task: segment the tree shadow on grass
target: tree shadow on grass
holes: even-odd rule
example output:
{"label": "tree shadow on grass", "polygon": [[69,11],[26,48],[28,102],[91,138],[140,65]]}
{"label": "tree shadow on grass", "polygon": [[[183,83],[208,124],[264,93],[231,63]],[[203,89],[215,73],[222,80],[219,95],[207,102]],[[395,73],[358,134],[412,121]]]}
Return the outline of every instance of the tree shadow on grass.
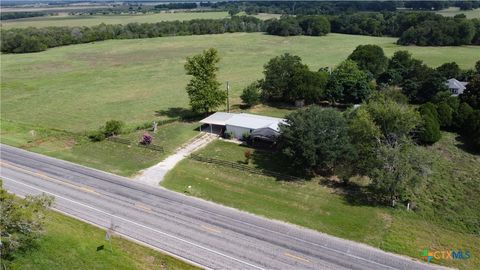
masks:
{"label": "tree shadow on grass", "polygon": [[455,137],[455,142],[456,140],[455,146],[468,153],[475,155],[480,155],[480,149],[476,149],[473,145],[470,144],[467,139],[460,135]]}
{"label": "tree shadow on grass", "polygon": [[197,121],[202,119],[202,118],[206,116],[201,114],[196,113],[189,109],[181,107],[171,107],[165,110],[159,110],[155,111],[155,115],[158,116],[162,116],[167,117],[173,119],[177,119],[181,121],[188,122],[192,122]]}
{"label": "tree shadow on grass", "polygon": [[[280,154],[277,150],[273,149],[260,149],[256,148],[251,160],[252,160],[255,168],[258,169],[270,171],[286,176],[284,177],[276,177],[276,179],[284,181],[292,178],[288,176],[292,176],[307,180],[311,179],[311,176],[300,172],[291,166],[291,162],[284,156]],[[241,146],[246,148],[250,146],[243,145],[243,144]],[[242,162],[245,164],[243,160],[238,162]]]}
{"label": "tree shadow on grass", "polygon": [[363,186],[353,182],[344,183],[344,182],[336,180],[329,178],[322,178],[319,182],[319,184],[326,186],[335,190],[337,194],[341,195],[346,202],[351,205],[358,206],[378,206],[378,202],[375,197],[375,193],[367,186]]}

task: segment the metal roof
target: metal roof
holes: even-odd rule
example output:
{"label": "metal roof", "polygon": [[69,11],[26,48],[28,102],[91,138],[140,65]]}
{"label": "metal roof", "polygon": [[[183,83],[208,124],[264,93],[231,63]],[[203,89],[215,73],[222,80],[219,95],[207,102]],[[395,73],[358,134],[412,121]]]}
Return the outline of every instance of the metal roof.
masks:
{"label": "metal roof", "polygon": [[236,114],[221,112],[217,112],[201,120],[200,123],[218,125],[226,125],[226,121],[235,115]]}
{"label": "metal roof", "polygon": [[285,119],[265,116],[245,113],[236,114],[232,113],[217,112],[200,121],[200,123],[212,124],[217,125],[227,125],[245,128],[254,130],[260,128],[269,128],[278,131],[279,129],[278,125],[283,122],[285,122]]}
{"label": "metal roof", "polygon": [[463,82],[459,81],[454,78],[447,80],[446,85],[447,85],[449,89],[455,89],[462,90],[462,91],[466,89],[466,87],[465,86],[469,83],[467,82]]}

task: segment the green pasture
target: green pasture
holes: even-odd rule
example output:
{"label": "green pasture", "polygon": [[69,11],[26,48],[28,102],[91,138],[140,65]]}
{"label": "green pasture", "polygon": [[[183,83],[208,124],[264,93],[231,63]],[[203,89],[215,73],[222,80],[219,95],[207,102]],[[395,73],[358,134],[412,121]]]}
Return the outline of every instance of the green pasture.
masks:
{"label": "green pasture", "polygon": [[455,7],[451,7],[446,9],[435,12],[444,16],[451,17],[452,17],[459,14],[465,14],[467,18],[471,18],[469,19],[476,18],[480,18],[480,9],[466,10],[460,10],[459,8]]}
{"label": "green pasture", "polygon": [[171,13],[163,12],[161,13],[137,14],[107,15],[70,15],[66,14],[55,16],[50,16],[26,18],[3,21],[1,24],[4,29],[16,28],[35,27],[62,26],[76,27],[77,26],[94,26],[102,23],[109,24],[147,23],[154,23],[162,21],[182,21],[196,19],[220,19],[229,17],[228,12],[181,12]]}
{"label": "green pasture", "polygon": [[219,76],[221,82],[230,81],[232,87],[231,96],[231,104],[240,103],[239,96],[243,87],[262,76],[263,65],[271,58],[286,52],[299,55],[313,69],[328,66],[335,66],[347,57],[359,44],[377,44],[383,47],[388,56],[399,50],[409,50],[416,57],[433,66],[437,66],[445,62],[455,61],[464,68],[471,68],[479,58],[480,46],[446,47],[404,47],[396,45],[394,38],[330,34],[324,37],[287,37],[271,36],[260,33],[235,33],[231,34],[196,36],[168,37],[147,39],[115,40],[60,47],[37,53],[21,54],[1,54],[1,118],[48,128],[56,128],[74,132],[82,132],[96,128],[111,119],[123,120],[130,126],[157,118],[177,117],[177,113],[188,107],[188,98],[185,91],[185,87],[189,79],[184,70],[185,57],[199,53],[206,48],[214,47],[219,50],[221,58]]}

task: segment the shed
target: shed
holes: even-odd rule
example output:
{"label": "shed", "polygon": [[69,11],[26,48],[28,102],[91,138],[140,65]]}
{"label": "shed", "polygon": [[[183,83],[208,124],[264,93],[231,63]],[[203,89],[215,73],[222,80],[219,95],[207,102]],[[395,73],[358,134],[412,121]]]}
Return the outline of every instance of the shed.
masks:
{"label": "shed", "polygon": [[468,82],[461,82],[454,78],[450,78],[452,79],[446,80],[448,81],[444,84],[448,87],[452,94],[452,96],[457,96],[463,93],[466,88],[466,84],[467,86]]}

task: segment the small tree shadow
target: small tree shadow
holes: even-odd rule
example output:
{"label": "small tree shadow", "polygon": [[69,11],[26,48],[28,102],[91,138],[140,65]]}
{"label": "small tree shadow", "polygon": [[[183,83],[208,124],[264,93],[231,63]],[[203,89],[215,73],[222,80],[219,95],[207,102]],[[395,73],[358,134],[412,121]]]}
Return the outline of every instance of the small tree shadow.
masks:
{"label": "small tree shadow", "polygon": [[337,194],[342,195],[344,200],[350,205],[361,206],[378,206],[378,202],[375,197],[375,193],[367,186],[363,186],[353,182],[344,183],[343,181],[334,180],[331,178],[322,178],[319,182],[319,184],[326,186],[335,190]]}
{"label": "small tree shadow", "polygon": [[456,140],[455,146],[459,148],[468,153],[475,155],[480,155],[480,149],[476,149],[473,145],[471,145],[465,137],[459,135],[455,137],[455,142]]}
{"label": "small tree shadow", "polygon": [[196,113],[189,109],[181,107],[171,107],[165,110],[159,110],[155,111],[155,115],[158,116],[163,116],[174,119],[177,118],[182,121],[189,122],[197,121],[206,115],[203,115]]}

